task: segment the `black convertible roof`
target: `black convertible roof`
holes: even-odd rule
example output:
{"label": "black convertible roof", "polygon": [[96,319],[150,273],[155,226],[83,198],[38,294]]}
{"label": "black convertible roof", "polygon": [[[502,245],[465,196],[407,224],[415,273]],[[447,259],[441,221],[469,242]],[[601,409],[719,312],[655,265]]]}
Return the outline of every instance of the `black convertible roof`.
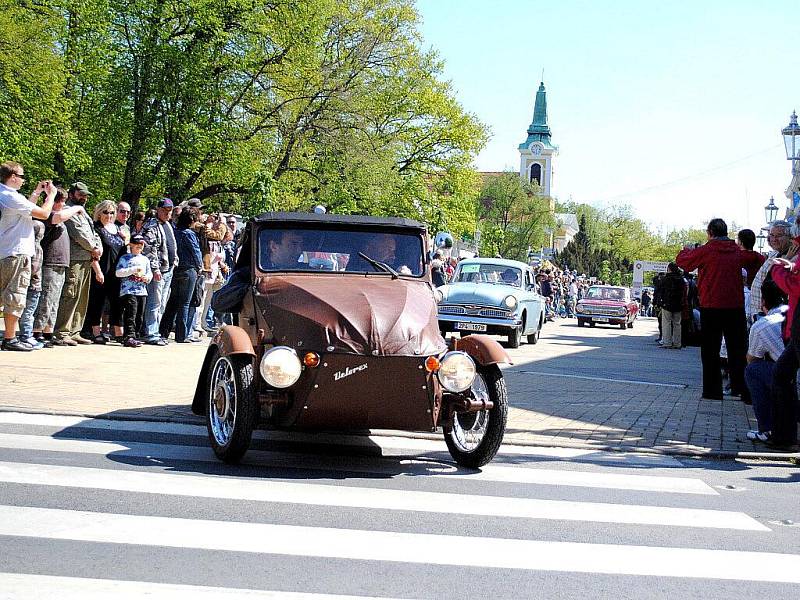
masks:
{"label": "black convertible roof", "polygon": [[361,227],[412,228],[418,230],[425,230],[427,225],[411,219],[394,217],[383,217],[364,215],[348,215],[324,214],[293,212],[265,212],[251,219],[257,223],[290,223],[312,225],[330,224],[353,225]]}

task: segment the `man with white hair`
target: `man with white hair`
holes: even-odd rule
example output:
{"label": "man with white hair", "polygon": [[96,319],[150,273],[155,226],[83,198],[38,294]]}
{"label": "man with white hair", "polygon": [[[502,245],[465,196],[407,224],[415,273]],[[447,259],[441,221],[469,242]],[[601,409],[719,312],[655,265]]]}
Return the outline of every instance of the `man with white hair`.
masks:
{"label": "man with white hair", "polygon": [[[791,259],[796,255],[797,247],[792,243],[791,232],[791,224],[785,220],[776,220],[771,223],[769,227],[767,241],[772,250],[768,257],[784,258]],[[757,272],[750,288],[750,298],[748,312],[748,322],[753,323],[760,314],[762,299],[761,288],[770,271],[771,265],[765,262]]]}

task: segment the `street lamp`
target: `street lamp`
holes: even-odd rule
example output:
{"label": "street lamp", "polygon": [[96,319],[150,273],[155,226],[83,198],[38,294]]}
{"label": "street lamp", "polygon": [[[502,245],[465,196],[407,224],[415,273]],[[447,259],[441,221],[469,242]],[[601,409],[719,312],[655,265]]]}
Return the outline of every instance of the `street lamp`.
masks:
{"label": "street lamp", "polygon": [[797,174],[797,164],[800,159],[800,125],[798,125],[797,116],[794,110],[791,116],[789,125],[782,130],[786,153],[788,160],[792,161],[792,175]]}
{"label": "street lamp", "polygon": [[763,250],[766,239],[766,237],[763,233],[763,229],[762,232],[756,237],[758,248],[760,254]]}
{"label": "street lamp", "polygon": [[774,202],[774,198],[770,196],[770,201],[768,205],[764,207],[765,212],[765,216],[767,224],[771,224],[776,218],[779,209]]}

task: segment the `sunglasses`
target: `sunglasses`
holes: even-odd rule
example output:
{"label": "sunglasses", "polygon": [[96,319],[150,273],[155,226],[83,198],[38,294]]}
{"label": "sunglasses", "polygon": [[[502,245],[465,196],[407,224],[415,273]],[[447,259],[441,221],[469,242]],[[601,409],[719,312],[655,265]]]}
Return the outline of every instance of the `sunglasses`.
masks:
{"label": "sunglasses", "polygon": [[115,211],[102,211],[102,214],[108,215],[112,215],[116,214]]}
{"label": "sunglasses", "polygon": [[118,209],[117,212],[125,214],[128,214],[132,211],[123,209]]}
{"label": "sunglasses", "polygon": [[19,179],[24,180],[25,180],[25,176],[22,174],[21,174],[14,172],[15,173],[11,173],[19,178]]}

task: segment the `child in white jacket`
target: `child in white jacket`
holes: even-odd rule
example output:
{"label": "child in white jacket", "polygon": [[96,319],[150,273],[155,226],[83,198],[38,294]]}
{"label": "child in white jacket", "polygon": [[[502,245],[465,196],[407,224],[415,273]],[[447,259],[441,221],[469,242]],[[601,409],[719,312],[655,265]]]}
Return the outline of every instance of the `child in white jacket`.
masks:
{"label": "child in white jacket", "polygon": [[152,272],[149,261],[142,253],[145,241],[140,234],[134,234],[130,241],[130,253],[121,256],[117,264],[116,274],[120,281],[120,295],[123,311],[124,333],[124,347],[139,347],[143,344],[135,338],[135,333],[139,328],[143,316],[147,293],[147,284],[152,280]]}

